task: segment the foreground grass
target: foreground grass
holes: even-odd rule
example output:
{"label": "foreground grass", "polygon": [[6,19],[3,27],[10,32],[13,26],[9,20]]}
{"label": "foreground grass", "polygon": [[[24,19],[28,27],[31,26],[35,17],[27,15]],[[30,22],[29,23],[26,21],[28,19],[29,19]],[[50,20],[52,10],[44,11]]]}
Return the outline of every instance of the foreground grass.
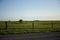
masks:
{"label": "foreground grass", "polygon": [[[13,22],[8,22],[7,27],[8,25],[7,29],[8,28],[6,33],[6,27],[4,22],[0,22],[0,34],[10,34],[23,33],[28,33],[41,32],[60,32],[60,21],[35,21],[34,24],[34,30],[32,27],[32,21],[25,21],[22,23],[17,22],[19,21],[11,21]],[[53,27],[52,29],[52,25],[53,23]]]}

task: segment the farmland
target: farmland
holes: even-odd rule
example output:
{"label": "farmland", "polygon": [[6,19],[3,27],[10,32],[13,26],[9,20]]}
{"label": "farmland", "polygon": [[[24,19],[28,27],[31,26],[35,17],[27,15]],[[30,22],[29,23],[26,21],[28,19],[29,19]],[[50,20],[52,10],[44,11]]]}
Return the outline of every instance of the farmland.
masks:
{"label": "farmland", "polygon": [[[6,26],[5,21],[0,21],[0,34],[8,34],[6,33],[10,34],[23,33],[27,33],[40,32],[60,32],[60,21],[33,21],[35,22],[31,21],[24,21],[21,23],[18,22],[20,21],[8,21],[7,24],[7,29],[6,31]],[[32,22],[33,24],[34,22],[34,28],[33,26]]]}

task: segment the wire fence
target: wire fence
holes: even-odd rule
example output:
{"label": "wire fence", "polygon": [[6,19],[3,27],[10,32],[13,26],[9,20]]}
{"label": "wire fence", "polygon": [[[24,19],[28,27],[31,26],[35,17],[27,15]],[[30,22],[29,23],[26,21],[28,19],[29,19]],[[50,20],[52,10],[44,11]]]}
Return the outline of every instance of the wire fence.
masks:
{"label": "wire fence", "polygon": [[[12,32],[16,33],[19,32],[17,33],[22,33],[26,32],[24,33],[29,32],[44,32],[48,31],[46,32],[53,31],[60,31],[59,29],[60,29],[60,28],[55,28],[54,29],[54,25],[55,24],[51,23],[51,27],[49,28],[50,27],[40,28],[35,28],[35,24],[33,23],[32,22],[32,27],[30,28],[23,28],[25,27],[21,28],[8,28],[8,24],[9,23],[5,22],[5,28],[0,28],[0,32],[5,32],[14,33]],[[60,25],[59,24],[59,26],[60,26]]]}

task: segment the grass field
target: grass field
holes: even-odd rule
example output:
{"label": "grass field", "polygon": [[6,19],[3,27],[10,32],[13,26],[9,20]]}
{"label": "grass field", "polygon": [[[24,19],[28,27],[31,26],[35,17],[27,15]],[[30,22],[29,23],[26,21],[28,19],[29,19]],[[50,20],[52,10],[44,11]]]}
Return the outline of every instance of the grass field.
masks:
{"label": "grass field", "polygon": [[7,23],[7,33],[6,30],[6,25],[4,21],[0,21],[0,34],[5,34],[9,33],[7,34],[11,33],[9,34],[13,33],[11,34],[20,33],[26,33],[39,32],[55,32],[60,31],[60,21],[34,21],[34,23],[34,29],[32,24],[33,22],[33,21],[23,21],[23,23],[19,23],[18,21],[11,21]]}

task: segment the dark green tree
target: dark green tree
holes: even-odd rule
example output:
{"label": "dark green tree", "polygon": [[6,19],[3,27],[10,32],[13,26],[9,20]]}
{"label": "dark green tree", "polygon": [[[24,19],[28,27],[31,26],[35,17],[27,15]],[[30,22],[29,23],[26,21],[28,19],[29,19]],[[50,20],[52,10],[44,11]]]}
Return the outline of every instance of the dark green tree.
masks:
{"label": "dark green tree", "polygon": [[20,19],[19,22],[22,23],[23,21],[24,20]]}

